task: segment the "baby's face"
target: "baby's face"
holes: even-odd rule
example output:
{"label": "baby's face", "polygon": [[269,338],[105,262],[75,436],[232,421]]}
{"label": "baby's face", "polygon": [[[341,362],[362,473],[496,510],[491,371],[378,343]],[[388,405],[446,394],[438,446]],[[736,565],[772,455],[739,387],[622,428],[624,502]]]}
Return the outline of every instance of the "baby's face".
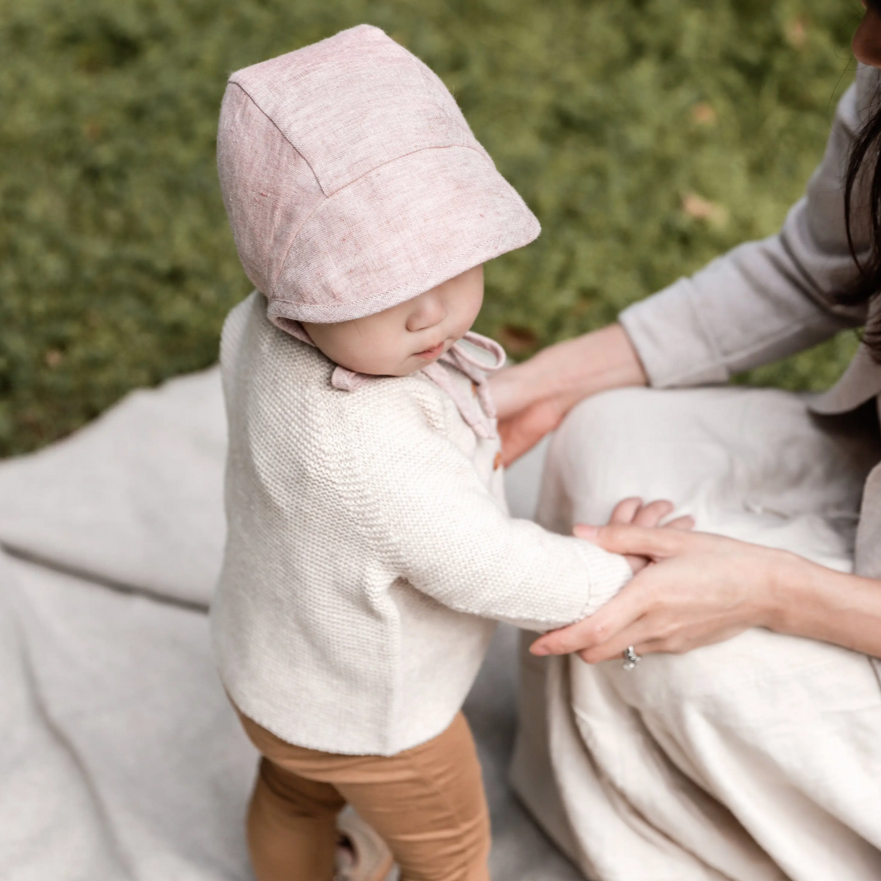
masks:
{"label": "baby's face", "polygon": [[356,372],[375,375],[406,376],[435,361],[470,329],[481,307],[483,298],[483,266],[479,265],[403,303],[364,318],[331,324],[302,323],[317,347],[334,362]]}

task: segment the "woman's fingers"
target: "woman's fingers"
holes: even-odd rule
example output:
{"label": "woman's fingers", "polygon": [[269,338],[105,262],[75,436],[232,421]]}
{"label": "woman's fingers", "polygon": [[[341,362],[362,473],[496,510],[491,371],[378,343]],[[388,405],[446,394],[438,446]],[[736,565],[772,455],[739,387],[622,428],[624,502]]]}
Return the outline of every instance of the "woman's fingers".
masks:
{"label": "woman's fingers", "polygon": [[531,654],[539,656],[567,654],[585,649],[603,641],[605,634],[601,627],[598,627],[592,616],[582,621],[558,630],[549,632],[533,643],[529,649]]}
{"label": "woman's fingers", "polygon": [[[641,499],[637,497],[630,497],[622,500],[616,505],[610,517],[609,523],[619,523],[628,524],[633,522],[639,516],[643,509],[643,504]],[[624,555],[634,575],[648,564],[647,558],[636,555]]]}
{"label": "woman's fingers", "polygon": [[735,624],[715,628],[709,632],[699,628],[685,628],[674,630],[663,636],[650,636],[658,628],[646,625],[637,626],[618,635],[616,639],[598,647],[577,652],[580,658],[588,663],[598,663],[611,660],[623,659],[625,650],[631,646],[639,657],[661,653],[682,654],[704,646],[721,642],[734,637],[747,629],[745,625]]}
{"label": "woman's fingers", "polygon": [[622,657],[627,647],[632,647],[637,654],[642,655],[663,651],[672,652],[679,651],[679,625],[662,610],[650,609],[644,604],[637,609],[631,610],[633,616],[628,620],[620,619],[621,627],[609,629],[606,639],[580,649],[576,652],[586,663],[598,663]]}
{"label": "woman's fingers", "polygon": [[601,644],[580,650],[577,653],[582,660],[591,664],[598,663],[623,657],[625,650],[630,647],[640,656],[651,653],[653,648],[657,650],[657,640],[651,639],[643,623],[643,619],[639,619],[632,625],[626,628],[611,639]]}
{"label": "woman's fingers", "polygon": [[678,529],[655,528],[624,524],[611,524],[599,527],[577,523],[573,530],[573,535],[590,541],[608,551],[625,555],[638,555],[656,558],[666,558],[682,552],[699,534],[686,532]]}
{"label": "woman's fingers", "polygon": [[534,642],[530,647],[530,652],[535,655],[563,654],[592,649],[607,642],[639,619],[643,613],[641,592],[635,588],[632,580],[619,594],[591,616],[566,627],[549,632]]}
{"label": "woman's fingers", "polygon": [[642,507],[642,500],[637,497],[629,497],[620,501],[613,510],[608,523],[622,523],[627,524],[632,523]]}
{"label": "woman's fingers", "polygon": [[522,409],[506,418],[500,418],[498,429],[502,443],[503,465],[507,467],[537,444],[546,435],[557,427],[562,419],[563,411],[551,399]]}
{"label": "woman's fingers", "polygon": [[695,519],[690,515],[683,515],[665,524],[663,528],[676,529],[683,531],[693,531],[695,524]]}
{"label": "woman's fingers", "polygon": [[[642,500],[637,497],[630,497],[622,500],[616,505],[610,517],[609,523],[631,523],[640,513],[643,508]],[[647,558],[636,555],[624,555],[634,575],[649,563]]]}
{"label": "woman's fingers", "polygon": [[[675,506],[668,500],[655,500],[645,505],[639,497],[629,497],[620,501],[613,510],[609,520],[609,525],[632,525],[647,528],[654,528],[660,526],[662,521],[674,511]],[[622,552],[635,575],[652,561],[647,554]],[[682,516],[663,526],[688,532],[694,528],[694,520],[689,516]],[[595,541],[593,529],[582,524],[572,531],[576,536]]]}
{"label": "woman's fingers", "polygon": [[635,525],[647,527],[655,527],[667,516],[674,510],[674,505],[670,502],[666,500],[655,500],[641,507],[631,522]]}
{"label": "woman's fingers", "polygon": [[629,497],[620,501],[614,508],[609,520],[609,524],[631,524],[648,527],[656,526],[674,510],[674,505],[666,500],[657,500],[644,504],[641,498],[635,497]]}

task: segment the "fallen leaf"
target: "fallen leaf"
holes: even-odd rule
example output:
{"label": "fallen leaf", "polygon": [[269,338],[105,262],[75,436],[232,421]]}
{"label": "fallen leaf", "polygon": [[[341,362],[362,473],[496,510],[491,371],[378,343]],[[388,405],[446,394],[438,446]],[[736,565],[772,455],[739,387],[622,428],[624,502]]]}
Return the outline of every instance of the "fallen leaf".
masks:
{"label": "fallen leaf", "polygon": [[708,200],[694,193],[686,193],[682,199],[682,208],[687,215],[695,219],[703,221],[712,226],[719,227],[725,226],[728,220],[728,212],[725,206]]}
{"label": "fallen leaf", "polygon": [[804,46],[808,39],[808,32],[807,21],[801,16],[788,20],[784,27],[784,35],[787,43],[792,47],[796,49],[800,49]]}
{"label": "fallen leaf", "polygon": [[538,342],[538,338],[534,331],[526,327],[510,325],[505,325],[499,330],[498,334],[499,340],[503,346],[510,354],[515,355],[528,351],[536,346]]}
{"label": "fallen leaf", "polygon": [[713,107],[708,102],[699,102],[692,107],[691,115],[694,122],[700,125],[707,126],[714,126],[717,120],[717,114]]}
{"label": "fallen leaf", "polygon": [[94,119],[88,119],[82,126],[84,137],[91,142],[94,142],[100,139],[103,133],[103,128],[100,122]]}

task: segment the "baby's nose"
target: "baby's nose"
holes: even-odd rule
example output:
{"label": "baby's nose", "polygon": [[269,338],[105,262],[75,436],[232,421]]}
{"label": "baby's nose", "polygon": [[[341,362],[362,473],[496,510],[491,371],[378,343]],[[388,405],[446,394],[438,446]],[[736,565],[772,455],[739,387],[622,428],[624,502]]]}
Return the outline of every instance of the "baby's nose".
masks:
{"label": "baby's nose", "polygon": [[418,298],[414,303],[415,308],[407,323],[407,328],[412,332],[423,330],[439,324],[447,316],[448,311],[442,298],[434,296]]}

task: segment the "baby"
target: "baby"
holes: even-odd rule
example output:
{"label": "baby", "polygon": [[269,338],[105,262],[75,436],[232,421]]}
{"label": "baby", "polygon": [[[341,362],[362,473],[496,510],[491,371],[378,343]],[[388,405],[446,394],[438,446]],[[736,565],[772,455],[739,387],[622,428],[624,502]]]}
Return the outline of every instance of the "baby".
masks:
{"label": "baby", "polygon": [[461,709],[499,619],[539,632],[580,620],[611,598],[632,575],[628,561],[574,537],[556,535],[506,514],[499,443],[486,376],[501,366],[505,355],[496,343],[469,331],[483,299],[483,263],[535,239],[540,225],[479,144],[447,89],[427,67],[375,27],[359,26],[314,45],[239,71],[230,78],[221,113],[217,158],[224,198],[241,261],[257,290],[231,312],[223,329],[221,360],[230,441],[226,474],[227,546],[211,624],[221,679],[262,759],[248,820],[249,844],[258,881],[329,881],[333,877],[337,814],[347,802],[383,837],[407,879],[488,880],[489,822],[474,745]]}

